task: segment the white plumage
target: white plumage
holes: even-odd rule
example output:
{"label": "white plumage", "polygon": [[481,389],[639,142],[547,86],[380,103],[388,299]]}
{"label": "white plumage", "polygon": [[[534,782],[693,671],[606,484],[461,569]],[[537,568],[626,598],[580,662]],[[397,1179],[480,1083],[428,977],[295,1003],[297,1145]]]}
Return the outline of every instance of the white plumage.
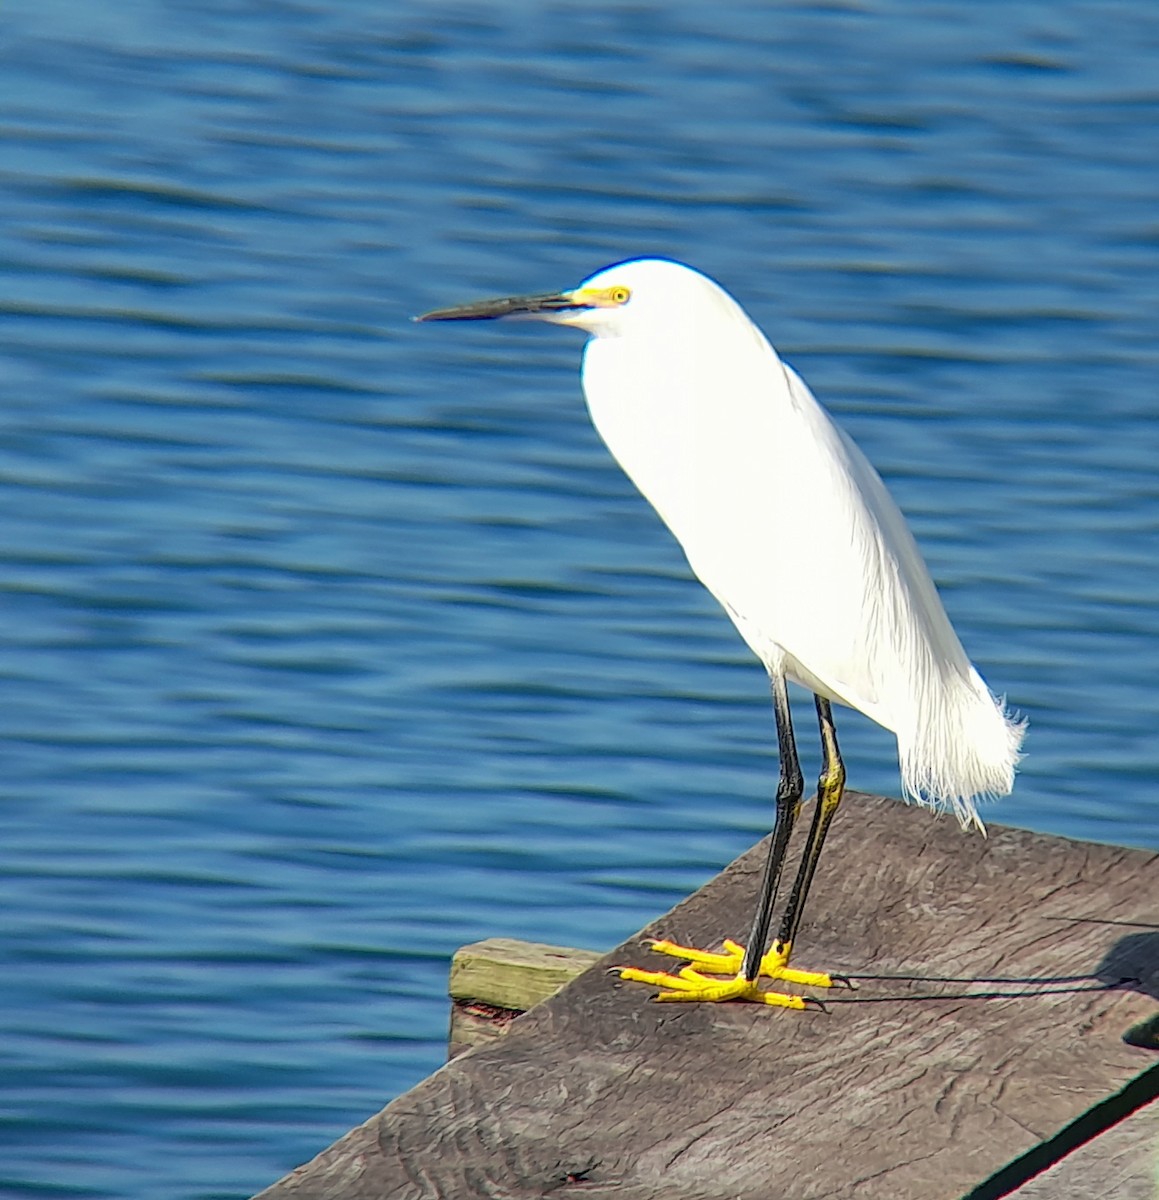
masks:
{"label": "white plumage", "polygon": [[[948,619],[907,524],[872,466],[730,296],[705,276],[676,262],[643,258],[605,268],[572,291],[490,300],[427,313],[426,320],[480,320],[524,317],[575,326],[593,335],[585,347],[582,380],[591,418],[610,451],[677,538],[694,572],[722,605],[771,676],[780,765],[776,819],[747,948],[727,940],[723,954],[659,941],[652,948],[693,964],[676,974],[619,967],[620,978],[661,986],[660,1001],[718,1001],[738,999],[793,1009],[808,1005],[802,997],[758,988],[760,975],[804,986],[831,987],[841,978],[788,966],[825,837],[844,793],[845,775],[830,705],[834,700],[860,710],[897,736],[904,792],[921,803],[952,808],[963,824],[981,826],[975,798],[1010,792],[1024,732],[972,667]],[[815,693],[823,764],[810,829],[776,939],[765,954],[774,904],[804,786],[785,680],[793,680]]]}
{"label": "white plumage", "polygon": [[576,295],[627,287],[629,302],[549,318],[588,329],[594,335],[585,348],[582,379],[591,418],[610,451],[677,538],[694,572],[728,612],[745,640],[771,673],[780,672],[819,695],[855,708],[897,735],[904,791],[919,802],[954,808],[961,822],[981,825],[973,798],[1010,792],[1024,729],[994,697],[963,651],[904,519],[873,467],[731,297],[707,277],[679,263],[647,258],[610,267],[582,283]]}

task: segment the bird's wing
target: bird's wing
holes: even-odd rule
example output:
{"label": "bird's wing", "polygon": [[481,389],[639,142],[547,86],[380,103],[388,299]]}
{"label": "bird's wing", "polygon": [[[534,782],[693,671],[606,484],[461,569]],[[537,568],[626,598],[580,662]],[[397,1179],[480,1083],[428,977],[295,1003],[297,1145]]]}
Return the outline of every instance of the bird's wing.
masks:
{"label": "bird's wing", "polygon": [[870,463],[824,411],[800,377],[782,362],[759,330],[736,308],[723,325],[713,313],[703,318],[714,334],[707,338],[695,324],[682,325],[661,352],[630,337],[592,339],[585,352],[584,386],[593,420],[613,454],[676,537],[698,577],[728,611],[751,648],[771,669],[781,668],[803,685],[859,709],[895,733],[912,713],[915,680],[951,662],[966,674],[970,669],[903,518]]}
{"label": "bird's wing", "polygon": [[730,612],[746,640],[767,663],[781,651],[787,673],[805,686],[860,710],[894,732],[908,718],[917,676],[946,664],[965,674],[971,670],[905,520],[869,461],[820,406],[802,379],[773,355],[781,373],[782,396],[762,406],[764,429],[735,431],[712,537],[696,536],[688,557],[694,569]]}

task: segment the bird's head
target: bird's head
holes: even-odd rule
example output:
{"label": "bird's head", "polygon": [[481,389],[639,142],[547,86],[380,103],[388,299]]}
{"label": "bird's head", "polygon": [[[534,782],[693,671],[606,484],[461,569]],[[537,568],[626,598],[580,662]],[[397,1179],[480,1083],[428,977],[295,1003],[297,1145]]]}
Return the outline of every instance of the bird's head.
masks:
{"label": "bird's head", "polygon": [[597,336],[622,336],[652,323],[671,324],[676,313],[686,314],[705,302],[732,304],[725,293],[707,277],[689,267],[670,260],[651,258],[625,261],[606,267],[569,291],[484,300],[426,313],[418,321],[455,321],[513,319],[530,319],[577,327]]}

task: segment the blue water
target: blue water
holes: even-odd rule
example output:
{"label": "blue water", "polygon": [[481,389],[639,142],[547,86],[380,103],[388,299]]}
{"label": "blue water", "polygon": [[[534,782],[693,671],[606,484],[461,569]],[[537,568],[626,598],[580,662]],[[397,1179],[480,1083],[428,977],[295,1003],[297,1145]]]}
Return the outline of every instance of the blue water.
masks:
{"label": "blue water", "polygon": [[[444,1054],[446,959],[457,945],[494,934],[607,949],[683,896],[768,829],[775,772],[763,674],[589,429],[577,388],[579,338],[563,329],[412,326],[410,314],[481,295],[571,286],[609,260],[650,252],[691,260],[734,291],[876,462],[909,516],[965,643],[989,680],[1032,724],[1020,781],[990,819],[1085,838],[1159,848],[1159,482],[1159,154],[1159,8],[1143,1],[766,6],[741,3],[538,4],[8,0],[0,10],[0,490],[3,777],[0,951],[3,955],[0,1195],[91,1199],[244,1197],[304,1160],[434,1068]],[[854,786],[897,792],[892,739],[857,715],[842,714],[842,740]]]}

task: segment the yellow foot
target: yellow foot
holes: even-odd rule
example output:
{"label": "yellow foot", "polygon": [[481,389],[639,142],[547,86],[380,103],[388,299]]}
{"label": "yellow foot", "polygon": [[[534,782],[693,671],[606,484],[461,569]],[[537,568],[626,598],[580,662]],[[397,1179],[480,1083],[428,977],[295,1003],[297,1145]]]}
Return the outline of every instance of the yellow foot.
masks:
{"label": "yellow foot", "polygon": [[732,1000],[748,1001],[771,1006],[802,1010],[808,1007],[820,1007],[817,1002],[804,997],[760,990],[757,984],[740,976],[727,980],[713,979],[687,966],[675,975],[662,972],[647,971],[629,967],[616,967],[622,979],[650,984],[664,989],[654,998],[658,1001],[681,1002],[720,1002]]}
{"label": "yellow foot", "polygon": [[[678,945],[666,940],[654,940],[650,942],[651,950],[685,960],[701,973],[739,976],[746,948],[726,938],[723,953],[712,953]],[[820,972],[802,971],[788,967],[791,945],[775,942],[761,960],[760,975],[808,987],[853,987],[851,981],[846,977]]]}

